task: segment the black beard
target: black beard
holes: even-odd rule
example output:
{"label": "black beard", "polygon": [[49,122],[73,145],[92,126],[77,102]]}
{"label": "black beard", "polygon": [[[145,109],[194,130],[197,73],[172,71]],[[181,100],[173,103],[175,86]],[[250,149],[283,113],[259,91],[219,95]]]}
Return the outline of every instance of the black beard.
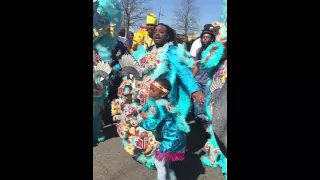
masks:
{"label": "black beard", "polygon": [[148,36],[153,39],[153,31],[152,30],[148,30]]}

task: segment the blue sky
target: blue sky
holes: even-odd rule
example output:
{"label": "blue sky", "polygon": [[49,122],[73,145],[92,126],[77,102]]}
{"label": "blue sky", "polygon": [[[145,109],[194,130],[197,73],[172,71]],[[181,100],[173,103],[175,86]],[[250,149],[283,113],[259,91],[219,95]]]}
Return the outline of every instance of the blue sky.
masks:
{"label": "blue sky", "polygon": [[[223,0],[195,0],[195,4],[200,10],[200,19],[199,23],[201,30],[204,24],[212,23],[214,21],[219,20],[223,10]],[[153,10],[153,13],[157,16],[159,15],[160,7],[160,5],[163,13],[163,16],[160,17],[160,22],[163,23],[167,24],[171,26],[173,23],[173,18],[174,20],[173,14],[173,10],[180,5],[180,0],[153,0],[149,3]]]}

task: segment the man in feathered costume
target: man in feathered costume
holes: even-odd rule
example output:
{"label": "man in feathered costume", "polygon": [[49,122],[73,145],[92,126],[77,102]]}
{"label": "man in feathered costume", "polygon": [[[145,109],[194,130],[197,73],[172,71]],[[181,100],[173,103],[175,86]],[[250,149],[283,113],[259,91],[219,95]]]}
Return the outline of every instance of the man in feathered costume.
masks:
{"label": "man in feathered costume", "polygon": [[100,137],[100,126],[102,118],[101,115],[104,109],[104,101],[108,95],[108,90],[109,74],[111,71],[109,64],[112,62],[112,51],[116,44],[116,42],[120,28],[122,13],[121,11],[120,0],[93,0],[93,63],[94,67],[93,78],[93,140],[95,144],[104,140],[104,137]]}
{"label": "man in feathered costume", "polygon": [[146,49],[154,45],[153,36],[154,29],[157,23],[157,17],[152,13],[148,13],[147,17],[146,18],[146,31],[142,29],[141,29],[135,34],[134,39],[135,41],[132,46],[132,51],[138,50],[137,49],[138,45],[143,45],[145,49]]}
{"label": "man in feathered costume", "polygon": [[[216,41],[207,47],[202,53],[202,57],[208,56],[212,51],[216,44],[221,44],[218,46],[223,46],[223,52],[219,51],[224,55],[219,59],[217,59],[211,63],[215,69],[211,69],[209,77],[213,77],[207,82],[208,94],[206,100],[205,114],[211,122],[209,124],[208,130],[210,134],[210,137],[204,147],[205,155],[201,157],[202,163],[208,166],[213,167],[220,167],[226,180],[227,178],[227,160],[226,156],[227,140],[227,109],[226,105],[227,101],[227,26],[226,28],[227,20],[227,5],[225,0],[224,3],[224,14],[222,15],[221,22],[215,22],[212,24],[216,30],[215,35]],[[218,143],[217,138],[223,143]],[[203,57],[202,60],[206,60]]]}
{"label": "man in feathered costume", "polygon": [[214,31],[205,31],[200,35],[202,46],[199,51],[197,57],[200,60],[195,65],[193,69],[195,69],[195,77],[201,89],[205,95],[206,99],[205,104],[200,104],[194,103],[194,112],[197,117],[201,119],[206,126],[207,130],[210,134],[210,138],[205,145],[205,150],[207,154],[201,158],[202,162],[206,165],[213,167],[221,167],[224,174],[226,178],[226,158],[221,152],[214,135],[214,130],[212,124],[212,115],[210,111],[210,107],[212,92],[221,87],[225,81],[226,77],[226,73],[219,70],[219,76],[214,75],[216,69],[219,67],[225,51],[224,46],[221,42],[224,41],[215,41],[215,37],[219,35],[214,36]]}

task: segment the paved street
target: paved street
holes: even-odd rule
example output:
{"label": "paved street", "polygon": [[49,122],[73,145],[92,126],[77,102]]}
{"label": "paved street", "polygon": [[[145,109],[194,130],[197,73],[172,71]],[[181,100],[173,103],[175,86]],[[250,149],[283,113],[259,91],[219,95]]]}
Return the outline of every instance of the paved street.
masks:
{"label": "paved street", "polygon": [[[156,180],[156,171],[152,171],[147,169],[142,165],[133,160],[130,155],[126,153],[120,140],[116,132],[115,126],[111,125],[110,122],[106,122],[107,126],[105,126],[104,130],[107,140],[101,143],[97,146],[93,148],[93,180],[126,180],[130,179],[135,180]],[[198,156],[191,152],[195,152],[203,146],[205,142],[205,138],[198,138],[200,137],[204,137],[203,129],[201,129],[201,126],[196,123],[190,125],[192,130],[188,138],[188,152],[186,156],[186,160],[182,163],[174,164],[173,168],[175,169],[178,179],[179,180],[222,180],[224,179],[220,169],[214,168],[204,167],[201,163]]]}

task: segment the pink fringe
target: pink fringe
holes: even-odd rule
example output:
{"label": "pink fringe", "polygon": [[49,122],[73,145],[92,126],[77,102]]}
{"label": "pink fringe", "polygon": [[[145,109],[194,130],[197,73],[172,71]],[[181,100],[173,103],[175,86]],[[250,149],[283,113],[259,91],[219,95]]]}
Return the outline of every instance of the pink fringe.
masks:
{"label": "pink fringe", "polygon": [[160,161],[162,161],[164,159],[165,162],[169,162],[182,161],[184,160],[185,152],[181,152],[169,153],[163,153],[156,151],[156,153],[155,158]]}

